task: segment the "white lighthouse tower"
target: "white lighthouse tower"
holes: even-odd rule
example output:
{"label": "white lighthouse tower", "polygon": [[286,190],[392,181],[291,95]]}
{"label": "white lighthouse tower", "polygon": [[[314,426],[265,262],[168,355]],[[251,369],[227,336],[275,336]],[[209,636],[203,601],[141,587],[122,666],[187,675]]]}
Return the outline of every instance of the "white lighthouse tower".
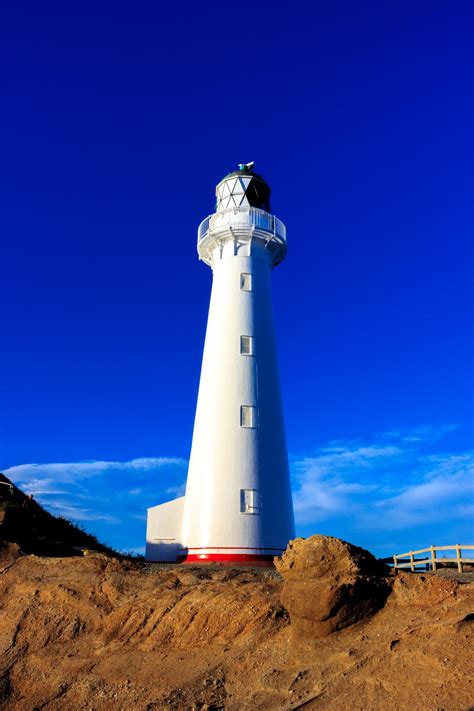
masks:
{"label": "white lighthouse tower", "polygon": [[271,270],[284,259],[286,252],[286,230],[282,222],[270,213],[270,188],[260,175],[255,174],[252,163],[241,165],[218,184],[216,212],[202,222],[198,231],[199,258],[213,269],[213,281],[192,445],[185,497],[148,509],[146,556],[148,560],[166,561],[264,564],[283,551],[294,534],[294,520],[275,343],[270,280]]}

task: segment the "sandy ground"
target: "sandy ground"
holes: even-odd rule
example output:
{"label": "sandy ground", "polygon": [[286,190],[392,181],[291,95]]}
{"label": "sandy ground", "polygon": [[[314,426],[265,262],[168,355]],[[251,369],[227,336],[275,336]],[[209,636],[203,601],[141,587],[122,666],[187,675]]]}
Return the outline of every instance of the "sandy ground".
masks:
{"label": "sandy ground", "polygon": [[369,619],[320,639],[294,639],[290,618],[280,600],[282,581],[273,570],[153,566],[94,555],[81,558],[46,558],[20,555],[13,546],[1,552],[0,570],[0,708],[25,710],[180,709],[309,709],[338,711],[355,710],[465,711],[474,707],[472,655],[474,585],[434,575],[401,573],[389,578],[392,590],[383,608]]}

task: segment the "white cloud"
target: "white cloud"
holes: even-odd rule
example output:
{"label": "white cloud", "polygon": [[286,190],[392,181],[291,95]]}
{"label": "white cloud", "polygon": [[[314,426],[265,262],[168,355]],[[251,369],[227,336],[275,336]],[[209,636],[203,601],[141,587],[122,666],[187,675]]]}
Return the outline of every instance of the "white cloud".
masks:
{"label": "white cloud", "polygon": [[316,523],[335,517],[344,517],[353,527],[370,531],[397,530],[455,518],[468,518],[472,511],[466,501],[472,500],[474,452],[451,454],[425,454],[426,447],[458,427],[452,425],[436,427],[425,426],[410,430],[406,428],[378,434],[372,443],[336,441],[320,448],[313,456],[296,459],[292,465],[296,522],[301,525]]}
{"label": "white cloud", "polygon": [[[417,525],[421,522],[425,523],[472,516],[472,510],[468,503],[472,500],[474,492],[474,451],[461,454],[428,456],[420,460],[418,473],[421,480],[408,484],[398,495],[375,501],[375,506],[382,515],[379,521],[379,527],[395,530]],[[373,512],[369,518],[369,522],[374,518]]]}
{"label": "white cloud", "polygon": [[30,463],[12,466],[3,473],[26,493],[31,494],[50,512],[77,521],[100,522],[113,525],[119,523],[122,516],[132,517],[140,521],[144,519],[146,508],[162,496],[165,488],[183,480],[188,461],[175,457],[145,457],[122,461],[112,461],[100,460],[76,462],[44,463]]}
{"label": "white cloud", "polygon": [[14,466],[2,471],[5,475],[16,482],[30,486],[30,482],[45,482],[49,484],[53,482],[74,483],[80,480],[100,475],[110,471],[127,471],[127,470],[148,472],[166,467],[176,466],[183,467],[187,465],[187,461],[183,459],[174,457],[150,457],[133,459],[128,461],[103,461],[99,460],[63,463],[30,463]]}
{"label": "white cloud", "polygon": [[83,507],[79,507],[66,500],[54,500],[49,502],[48,509],[53,515],[63,516],[65,518],[78,521],[102,521],[111,524],[116,524],[120,523],[120,519],[111,515],[103,513],[91,511],[90,509]]}
{"label": "white cloud", "polygon": [[[26,493],[36,496],[47,495],[47,496],[56,495],[66,495],[69,493],[63,488],[58,488],[58,485],[56,481],[48,479],[41,479],[33,478],[28,480]],[[23,489],[21,480],[17,479],[14,482]]]}
{"label": "white cloud", "polygon": [[185,495],[186,484],[184,481],[183,483],[177,486],[172,486],[165,489],[165,493],[168,495],[173,496],[177,498]]}
{"label": "white cloud", "polygon": [[387,432],[379,433],[378,437],[386,440],[392,438],[404,443],[418,443],[435,442],[441,439],[447,434],[459,429],[459,425],[455,424],[449,424],[447,425],[425,425],[414,428],[397,428]]}
{"label": "white cloud", "polygon": [[147,519],[147,515],[145,511],[144,513],[134,514],[130,514],[130,518],[132,518],[139,521],[146,521]]}
{"label": "white cloud", "polygon": [[[378,434],[365,441],[332,441],[306,456],[295,458],[291,462],[296,520],[299,526],[310,534],[318,529],[321,521],[325,530],[366,539],[368,545],[389,551],[400,538],[399,531],[411,531],[431,523],[435,530],[459,530],[459,536],[465,539],[473,514],[472,497],[474,452],[440,452],[440,440],[458,427],[454,425],[432,427],[426,425],[414,429],[400,428]],[[48,510],[74,520],[118,524],[118,517],[126,518],[130,524],[144,521],[146,508],[167,499],[183,495],[187,460],[174,457],[145,457],[122,461],[90,461],[66,463],[24,464],[6,470],[5,474],[24,490],[38,497]],[[410,533],[410,546],[414,536]],[[419,534],[424,538],[426,531]]]}
{"label": "white cloud", "polygon": [[399,462],[404,456],[403,450],[396,446],[360,445],[338,442],[321,449],[319,454],[293,462],[293,469],[296,486],[294,497],[295,515],[299,523],[316,522],[338,514],[353,512],[359,507],[358,498],[378,488],[374,481],[363,481],[378,467],[386,467],[395,461]]}

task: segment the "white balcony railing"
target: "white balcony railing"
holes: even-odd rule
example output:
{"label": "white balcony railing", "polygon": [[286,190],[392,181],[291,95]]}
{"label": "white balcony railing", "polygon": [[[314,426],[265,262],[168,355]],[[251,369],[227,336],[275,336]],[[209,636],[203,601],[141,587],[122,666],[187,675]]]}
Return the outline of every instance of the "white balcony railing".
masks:
{"label": "white balcony railing", "polygon": [[286,243],[286,228],[283,222],[275,216],[270,214],[263,210],[252,207],[233,207],[213,214],[204,219],[199,226],[198,231],[198,244],[210,233],[216,233],[227,230],[229,227],[237,229],[242,228],[253,228],[267,232],[281,242]]}

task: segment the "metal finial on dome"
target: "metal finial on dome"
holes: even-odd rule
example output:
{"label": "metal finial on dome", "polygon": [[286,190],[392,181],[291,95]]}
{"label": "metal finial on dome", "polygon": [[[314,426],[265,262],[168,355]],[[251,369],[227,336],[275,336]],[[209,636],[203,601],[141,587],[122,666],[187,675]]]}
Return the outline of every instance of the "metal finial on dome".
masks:
{"label": "metal finial on dome", "polygon": [[254,163],[254,161],[252,161],[248,163],[239,163],[238,166],[239,170],[244,171],[253,171]]}

